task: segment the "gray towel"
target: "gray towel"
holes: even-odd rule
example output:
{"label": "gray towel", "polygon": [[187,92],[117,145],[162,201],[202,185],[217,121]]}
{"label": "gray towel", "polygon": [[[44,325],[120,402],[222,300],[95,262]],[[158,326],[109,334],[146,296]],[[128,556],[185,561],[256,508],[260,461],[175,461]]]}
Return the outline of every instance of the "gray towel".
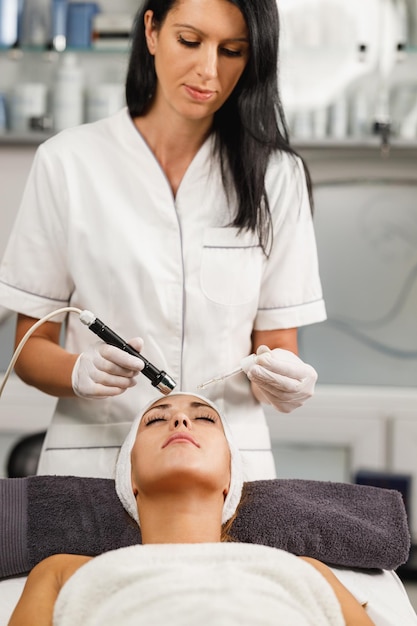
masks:
{"label": "gray towel", "polygon": [[[410,538],[404,504],[400,492],[370,486],[305,480],[283,480],[277,479],[245,483],[242,503],[231,530],[232,537],[237,541],[262,544],[283,549],[294,554],[314,557],[328,564],[353,568],[395,569],[407,561],[410,545]],[[25,573],[41,560],[55,553],[74,553],[94,556],[111,550],[141,542],[140,530],[125,512],[116,495],[114,481],[107,479],[52,476],[33,476],[28,478],[0,479],[0,578]]]}
{"label": "gray towel", "polygon": [[283,549],[296,555],[313,557],[330,565],[352,568],[379,569],[395,569],[407,560],[410,548],[410,536],[405,508],[401,494],[397,491],[368,486],[342,483],[291,479],[277,480],[246,483],[245,494],[247,498],[243,503],[239,515],[233,525],[233,533],[239,541],[262,544]]}

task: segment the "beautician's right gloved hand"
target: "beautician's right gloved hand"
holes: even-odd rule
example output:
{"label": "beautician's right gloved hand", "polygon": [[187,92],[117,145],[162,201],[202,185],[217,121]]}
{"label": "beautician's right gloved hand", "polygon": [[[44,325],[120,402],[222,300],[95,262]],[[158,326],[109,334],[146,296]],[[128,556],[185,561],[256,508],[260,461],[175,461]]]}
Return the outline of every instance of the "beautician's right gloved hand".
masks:
{"label": "beautician's right gloved hand", "polygon": [[[90,346],[85,352],[79,355],[72,372],[72,387],[76,396],[83,398],[94,398],[101,399],[122,394],[125,390],[136,385],[136,377],[144,367],[144,362],[140,359],[127,353],[120,349],[100,341]],[[143,339],[138,337],[127,342],[140,353],[143,347]]]}

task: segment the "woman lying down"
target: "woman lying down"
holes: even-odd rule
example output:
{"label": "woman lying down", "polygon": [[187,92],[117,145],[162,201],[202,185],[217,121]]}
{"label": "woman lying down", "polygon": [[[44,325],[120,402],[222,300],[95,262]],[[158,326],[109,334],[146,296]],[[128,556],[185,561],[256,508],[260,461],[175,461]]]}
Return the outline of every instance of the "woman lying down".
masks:
{"label": "woman lying down", "polygon": [[8,626],[71,626],[75,624],[109,626],[153,625],[254,626],[366,626],[374,624],[364,609],[323,563],[310,558],[297,557],[282,550],[258,545],[228,542],[227,530],[234,518],[241,496],[243,477],[240,455],[233,443],[227,425],[213,404],[200,396],[175,392],[147,406],[137,418],[121,450],[116,471],[116,488],[124,507],[140,526],[143,544],[115,550],[96,557],[62,554],[49,557],[37,565],[30,574],[20,600]]}

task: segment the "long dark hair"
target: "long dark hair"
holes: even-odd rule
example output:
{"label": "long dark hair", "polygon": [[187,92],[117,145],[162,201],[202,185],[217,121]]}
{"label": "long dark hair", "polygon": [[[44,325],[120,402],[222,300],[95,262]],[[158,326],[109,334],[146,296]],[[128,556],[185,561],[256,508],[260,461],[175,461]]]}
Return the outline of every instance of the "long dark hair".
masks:
{"label": "long dark hair", "polygon": [[[215,149],[220,158],[223,185],[228,195],[233,189],[237,198],[237,211],[231,225],[258,233],[260,244],[266,254],[272,242],[271,214],[265,187],[265,175],[271,153],[277,150],[296,156],[296,152],[290,146],[287,127],[278,88],[278,55],[280,27],[276,0],[226,0],[237,7],[243,15],[249,31],[250,53],[247,65],[231,96],[214,115],[213,131],[215,135]],[[154,64],[154,57],[149,53],[144,32],[144,13],[149,10],[153,11],[154,21],[157,27],[161,27],[169,11],[174,7],[178,0],[147,0],[137,15],[132,36],[132,45],[126,81],[126,100],[130,114],[133,118],[144,114],[155,92],[157,79]],[[312,205],[310,176],[304,163],[305,171]]]}

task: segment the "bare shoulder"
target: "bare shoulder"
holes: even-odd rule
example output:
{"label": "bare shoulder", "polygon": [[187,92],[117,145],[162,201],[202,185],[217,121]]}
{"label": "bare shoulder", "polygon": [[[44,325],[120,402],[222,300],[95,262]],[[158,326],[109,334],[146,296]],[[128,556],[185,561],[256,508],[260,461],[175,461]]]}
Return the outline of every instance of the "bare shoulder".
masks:
{"label": "bare shoulder", "polygon": [[325,573],[331,576],[335,576],[332,572],[329,567],[322,562],[312,557],[303,556],[299,557],[299,558],[307,562],[314,567],[320,571],[320,572]]}
{"label": "bare shoulder", "polygon": [[[28,577],[21,597],[9,622],[9,626],[51,626],[54,605],[57,597],[63,585],[78,569],[92,558],[80,555],[58,554],[44,559],[33,568]],[[33,620],[36,615],[36,622]]]}
{"label": "bare shoulder", "polygon": [[92,559],[94,557],[80,555],[68,554],[57,554],[46,558],[38,564],[36,566],[31,573],[35,573],[36,576],[45,577],[54,577],[59,587],[62,587],[65,582],[83,565]]}
{"label": "bare shoulder", "polygon": [[318,570],[331,586],[341,606],[342,612],[345,619],[346,626],[375,626],[374,622],[370,619],[366,612],[366,605],[362,606],[349,591],[339,580],[329,567],[316,559],[309,557],[299,557],[303,560]]}
{"label": "bare shoulder", "polygon": [[78,569],[92,558],[80,555],[62,554],[57,554],[46,558],[40,562],[31,570],[26,583],[25,589],[30,591],[32,588],[36,589],[40,587],[44,590],[49,589],[52,593],[57,595],[64,584]]}

